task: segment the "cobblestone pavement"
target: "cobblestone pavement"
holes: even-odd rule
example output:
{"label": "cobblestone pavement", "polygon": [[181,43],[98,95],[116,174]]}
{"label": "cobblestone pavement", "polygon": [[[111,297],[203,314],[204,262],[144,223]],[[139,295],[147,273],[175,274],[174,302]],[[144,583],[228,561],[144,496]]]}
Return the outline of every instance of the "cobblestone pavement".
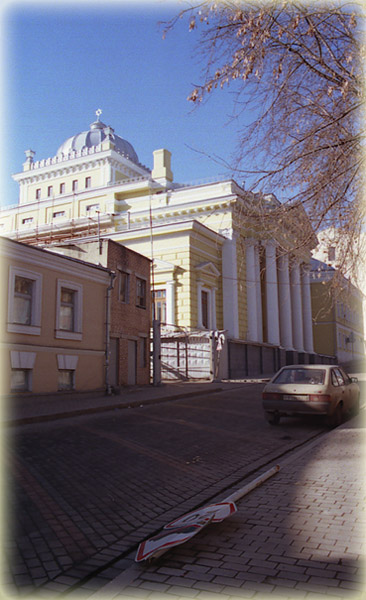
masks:
{"label": "cobblestone pavement", "polygon": [[149,563],[121,565],[123,573],[117,575],[119,564],[114,565],[116,578],[92,594],[93,582],[79,591],[82,598],[110,600],[173,600],[191,598],[198,600],[229,600],[239,598],[320,599],[333,600],[366,598],[365,564],[366,552],[365,532],[366,518],[366,494],[363,472],[365,458],[364,431],[359,418],[341,427],[280,462],[280,472],[237,502],[238,512],[220,524],[211,524],[191,540]]}
{"label": "cobblestone pavement", "polygon": [[[10,568],[4,581],[7,595],[32,595],[34,591],[46,598],[59,595],[89,596],[123,574],[134,581],[122,594],[160,593],[184,596],[223,591],[228,586],[218,582],[216,576],[233,580],[232,573],[223,571],[231,553],[233,563],[239,564],[238,574],[250,573],[242,583],[254,581],[251,560],[268,562],[263,537],[266,533],[266,550],[273,533],[269,524],[245,500],[245,519],[240,512],[226,522],[202,533],[197,540],[169,554],[160,565],[145,566],[137,580],[130,552],[144,539],[154,534],[166,523],[222,494],[259,468],[279,456],[324,432],[322,423],[291,420],[277,428],[270,427],[263,419],[259,398],[260,386],[254,385],[228,393],[220,393],[158,405],[67,419],[60,422],[22,426],[9,431],[8,506]],[[293,506],[292,491],[305,492],[290,479],[299,475],[296,468],[291,476],[282,471],[272,483],[262,488],[269,503],[263,503],[262,514],[273,508],[285,490],[286,502],[282,511],[284,531],[282,545],[291,547],[288,520],[289,507]],[[255,583],[274,587],[267,572],[264,577],[254,571]],[[201,575],[195,582],[205,584],[207,588],[193,587],[191,574],[194,570]],[[256,555],[243,562],[243,545]],[[314,560],[303,554],[300,558],[290,557],[292,566],[298,566],[297,560]],[[354,556],[338,557],[343,561],[356,559],[359,555],[353,550]],[[164,574],[159,568],[176,570]],[[252,500],[262,489],[249,496]],[[202,556],[202,552],[211,553],[211,557]],[[215,590],[208,584],[222,586]],[[200,561],[214,560],[212,565]],[[299,473],[305,473],[305,462]],[[236,544],[242,548],[239,554]]]}

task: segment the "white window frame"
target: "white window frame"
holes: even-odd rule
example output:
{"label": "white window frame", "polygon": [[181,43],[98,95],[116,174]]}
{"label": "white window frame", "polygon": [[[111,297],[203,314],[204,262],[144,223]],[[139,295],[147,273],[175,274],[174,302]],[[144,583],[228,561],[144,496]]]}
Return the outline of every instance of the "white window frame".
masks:
{"label": "white window frame", "polygon": [[[83,286],[77,283],[65,280],[58,279],[57,282],[56,309],[56,318],[55,337],[59,339],[66,339],[80,341],[82,340],[82,317],[83,295]],[[61,296],[61,288],[66,288],[75,292],[74,319],[74,331],[69,331],[60,329],[60,318]]]}
{"label": "white window frame", "polygon": [[[8,291],[8,323],[7,328],[8,332],[17,333],[21,333],[31,335],[40,335],[41,331],[41,315],[42,293],[42,274],[22,268],[10,266],[9,270]],[[29,324],[14,323],[14,297],[15,277],[17,276],[32,280],[34,282],[32,292],[31,317],[31,323]]]}
{"label": "white window frame", "polygon": [[[147,279],[144,277],[137,274],[136,273],[135,280],[135,304],[137,308],[146,309],[147,309],[148,305],[148,300],[147,296],[148,290]],[[145,304],[139,304],[137,299],[141,296],[138,296],[138,281],[140,281],[144,282],[145,289],[144,290],[144,296]]]}
{"label": "white window frame", "polygon": [[56,211],[52,213],[52,218],[55,219],[66,219],[66,211],[64,210],[60,210],[62,211]]}
{"label": "white window frame", "polygon": [[[118,282],[118,298],[121,303],[126,304],[130,304],[130,295],[131,279],[131,275],[130,271],[121,269],[118,269],[119,273]],[[125,274],[127,277],[127,283],[126,298],[125,301],[122,297],[121,290],[121,286],[122,278]]]}
{"label": "white window frame", "polygon": [[91,204],[86,206],[86,214],[90,215],[91,214],[96,214],[100,209],[100,204],[98,203],[94,203],[96,204]]}

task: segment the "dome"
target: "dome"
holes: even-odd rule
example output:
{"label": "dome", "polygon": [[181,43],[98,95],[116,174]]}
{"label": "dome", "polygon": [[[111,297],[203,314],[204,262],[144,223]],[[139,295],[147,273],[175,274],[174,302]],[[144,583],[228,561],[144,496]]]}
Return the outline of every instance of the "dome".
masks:
{"label": "dome", "polygon": [[139,164],[138,157],[133,147],[130,143],[114,133],[114,130],[98,120],[90,124],[90,130],[79,133],[67,139],[59,148],[57,152],[57,156],[65,155],[66,156],[73,151],[79,151],[85,148],[90,148],[98,145],[105,140],[108,136],[114,144],[116,151],[127,156],[134,163]]}

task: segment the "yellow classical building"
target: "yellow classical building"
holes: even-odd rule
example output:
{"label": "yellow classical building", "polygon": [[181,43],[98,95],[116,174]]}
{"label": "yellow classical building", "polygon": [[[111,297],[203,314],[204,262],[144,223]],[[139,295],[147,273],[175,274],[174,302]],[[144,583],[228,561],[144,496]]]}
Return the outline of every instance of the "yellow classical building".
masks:
{"label": "yellow classical building", "polygon": [[364,365],[365,355],[363,311],[363,294],[349,281],[343,277],[331,266],[312,258],[311,281],[312,305],[314,324],[314,347],[316,352],[337,356],[338,362],[351,368]]}
{"label": "yellow classical building", "polygon": [[317,243],[301,207],[293,207],[293,219],[289,223],[275,195],[258,195],[247,192],[232,179],[193,185],[174,183],[170,151],[161,148],[153,152],[153,166],[151,170],[140,163],[133,146],[97,118],[87,130],[70,137],[61,145],[54,157],[35,162],[33,151],[27,150],[23,171],[13,176],[20,186],[19,205],[1,210],[0,223],[2,235],[38,246],[69,245],[78,240],[97,240],[107,237],[152,259],[152,287],[156,317],[169,326],[192,331],[222,331],[230,357],[227,375],[234,376],[271,372],[286,361],[314,361],[314,355],[309,270],[311,251]]}

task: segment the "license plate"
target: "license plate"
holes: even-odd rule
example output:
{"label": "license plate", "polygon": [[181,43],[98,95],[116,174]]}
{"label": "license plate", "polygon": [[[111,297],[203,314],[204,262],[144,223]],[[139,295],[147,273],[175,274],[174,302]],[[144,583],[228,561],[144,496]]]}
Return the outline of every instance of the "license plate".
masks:
{"label": "license plate", "polygon": [[296,395],[294,394],[290,395],[284,394],[283,399],[286,401],[307,401],[309,400],[309,396],[307,395]]}

